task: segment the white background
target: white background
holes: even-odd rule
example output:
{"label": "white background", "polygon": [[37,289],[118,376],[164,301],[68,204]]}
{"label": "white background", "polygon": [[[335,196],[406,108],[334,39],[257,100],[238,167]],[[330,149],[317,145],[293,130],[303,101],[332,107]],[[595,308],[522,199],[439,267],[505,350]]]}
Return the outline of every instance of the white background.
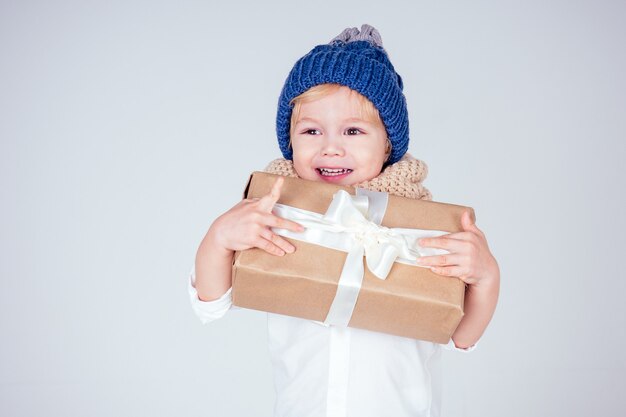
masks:
{"label": "white background", "polygon": [[624,52],[626,5],[618,1],[422,1],[284,2],[134,1],[1,1],[0,6],[0,414],[4,416],[271,416],[274,398],[264,313],[247,310],[231,312],[218,321],[203,327],[190,308],[185,286],[198,244],[213,220],[239,200],[248,174],[280,156],[275,137],[275,111],[281,87],[295,61],[319,43],[326,43],[345,28],[369,23],[379,30],[391,59],[404,81],[411,123],[410,153],[428,163],[429,175],[425,182],[435,200],[471,206],[501,267],[502,285],[497,313],[474,353],[445,352],[444,416],[618,416],[626,407],[623,387],[626,316],[624,188],[626,176],[626,60]]}

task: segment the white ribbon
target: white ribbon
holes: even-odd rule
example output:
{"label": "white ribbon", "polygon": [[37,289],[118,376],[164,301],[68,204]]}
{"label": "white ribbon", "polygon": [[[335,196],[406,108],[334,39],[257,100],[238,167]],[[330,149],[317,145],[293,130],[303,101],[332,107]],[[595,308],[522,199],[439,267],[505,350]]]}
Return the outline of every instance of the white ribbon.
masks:
{"label": "white ribbon", "polygon": [[380,225],[387,207],[388,193],[356,188],[356,197],[341,189],[333,195],[333,199],[324,215],[277,203],[273,209],[275,215],[300,223],[306,228],[303,232],[294,232],[286,229],[271,228],[276,234],[348,253],[338,283],[337,292],[324,322],[313,321],[326,326],[331,325],[347,326],[351,318],[362,283],[364,273],[363,256],[365,256],[368,269],[377,277],[384,280],[395,262],[424,267],[415,262],[418,257],[445,254],[450,253],[444,249],[420,247],[417,242],[422,237],[436,237],[450,233],[445,231],[402,228],[390,228]]}

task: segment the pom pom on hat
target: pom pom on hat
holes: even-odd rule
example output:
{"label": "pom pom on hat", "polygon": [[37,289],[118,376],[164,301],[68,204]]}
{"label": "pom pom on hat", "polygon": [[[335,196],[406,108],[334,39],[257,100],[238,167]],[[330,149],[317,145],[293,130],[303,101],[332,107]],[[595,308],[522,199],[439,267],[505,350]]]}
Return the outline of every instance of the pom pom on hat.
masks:
{"label": "pom pom on hat", "polygon": [[293,159],[293,154],[289,146],[291,117],[293,108],[289,103],[292,99],[314,86],[326,83],[337,83],[348,87],[358,92],[370,100],[378,110],[393,148],[387,163],[391,164],[396,162],[408,151],[409,133],[408,114],[402,79],[396,72],[382,45],[382,40],[378,31],[370,25],[363,24],[360,31],[356,28],[348,28],[331,40],[329,44],[318,45],[297,61],[288,76],[279,97],[276,125],[277,136],[281,151],[285,159]]}

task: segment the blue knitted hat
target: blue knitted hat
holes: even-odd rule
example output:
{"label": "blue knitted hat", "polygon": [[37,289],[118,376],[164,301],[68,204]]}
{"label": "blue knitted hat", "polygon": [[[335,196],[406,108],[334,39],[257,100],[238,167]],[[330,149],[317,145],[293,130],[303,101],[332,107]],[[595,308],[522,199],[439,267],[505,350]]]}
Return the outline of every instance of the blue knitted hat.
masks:
{"label": "blue knitted hat", "polygon": [[307,54],[298,60],[289,74],[279,97],[276,128],[279,145],[284,158],[291,160],[293,155],[289,146],[291,117],[293,108],[288,102],[310,88],[323,83],[336,83],[349,87],[369,99],[378,110],[392,145],[391,153],[386,164],[396,163],[407,152],[409,139],[409,127],[408,114],[402,79],[395,70],[382,46],[382,40],[377,30],[369,25],[363,24],[360,31],[356,28],[347,28],[328,44],[318,45]]}

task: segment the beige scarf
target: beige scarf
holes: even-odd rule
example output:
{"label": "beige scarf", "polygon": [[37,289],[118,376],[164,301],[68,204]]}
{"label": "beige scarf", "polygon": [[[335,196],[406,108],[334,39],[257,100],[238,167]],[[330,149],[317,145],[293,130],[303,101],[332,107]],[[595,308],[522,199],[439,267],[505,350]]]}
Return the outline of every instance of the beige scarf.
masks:
{"label": "beige scarf", "polygon": [[[404,153],[406,154],[397,162],[386,167],[378,176],[371,179],[354,185],[354,186],[376,191],[381,191],[400,196],[417,199],[426,200],[432,200],[431,192],[421,184],[426,177],[428,172],[428,168],[425,162],[415,158],[408,153]],[[265,172],[291,177],[299,178],[293,166],[293,161],[280,158],[274,160],[265,168]]]}

